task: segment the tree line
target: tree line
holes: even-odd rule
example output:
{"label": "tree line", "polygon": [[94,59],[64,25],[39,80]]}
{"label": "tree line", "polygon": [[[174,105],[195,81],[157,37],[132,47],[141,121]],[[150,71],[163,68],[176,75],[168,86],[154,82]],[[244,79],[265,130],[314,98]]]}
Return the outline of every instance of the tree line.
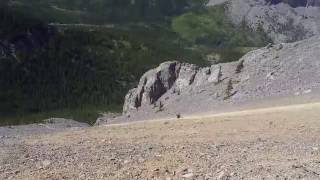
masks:
{"label": "tree line", "polygon": [[[29,16],[34,16],[48,21],[62,23],[93,23],[97,24],[112,23],[144,22],[149,22],[154,23],[168,20],[171,17],[193,9],[197,9],[205,6],[208,0],[89,0],[45,0],[41,1],[37,0],[15,0],[19,5],[15,7]],[[5,0],[4,4],[9,2],[10,5],[10,0]]]}

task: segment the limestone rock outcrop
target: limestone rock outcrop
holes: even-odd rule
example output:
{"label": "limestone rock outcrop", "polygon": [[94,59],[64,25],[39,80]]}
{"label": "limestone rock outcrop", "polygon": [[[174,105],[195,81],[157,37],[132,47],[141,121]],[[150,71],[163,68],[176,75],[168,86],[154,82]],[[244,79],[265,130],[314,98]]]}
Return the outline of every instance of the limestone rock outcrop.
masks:
{"label": "limestone rock outcrop", "polygon": [[222,108],[228,104],[243,102],[272,97],[285,96],[293,96],[317,92],[320,88],[320,36],[316,36],[309,39],[293,43],[285,43],[269,46],[250,52],[236,62],[213,65],[209,67],[199,67],[195,65],[172,61],[163,63],[158,67],[149,71],[143,75],[137,87],[129,91],[125,99],[125,103],[123,108],[124,114],[131,117],[136,116],[141,119],[158,115],[202,112]]}
{"label": "limestone rock outcrop", "polygon": [[219,83],[221,76],[221,65],[214,65],[211,67],[201,68],[197,66],[192,64],[182,63],[175,61],[161,63],[158,67],[147,72],[143,75],[137,87],[129,91],[126,96],[124,105],[123,110],[124,114],[126,114],[133,110],[135,111],[141,107],[148,106],[155,104],[163,95],[169,91],[174,94],[179,94],[187,90],[191,86],[200,86],[207,83]]}

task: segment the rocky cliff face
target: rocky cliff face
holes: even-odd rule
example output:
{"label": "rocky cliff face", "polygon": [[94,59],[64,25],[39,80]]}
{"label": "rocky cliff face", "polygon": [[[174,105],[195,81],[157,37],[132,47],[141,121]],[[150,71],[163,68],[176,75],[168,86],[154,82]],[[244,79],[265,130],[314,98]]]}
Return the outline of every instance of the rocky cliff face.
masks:
{"label": "rocky cliff face", "polygon": [[143,75],[137,88],[130,90],[126,97],[124,106],[123,111],[126,114],[133,110],[137,110],[137,109],[152,105],[157,107],[157,105],[162,106],[159,100],[163,95],[167,93],[172,94],[179,94],[183,92],[191,86],[200,86],[206,83],[218,83],[221,79],[221,66],[219,65],[210,67],[202,68],[192,64],[180,63],[176,61],[172,61],[170,62],[166,62],[161,64],[156,68],[149,71]]}
{"label": "rocky cliff face", "polygon": [[277,43],[284,42],[292,42],[308,38],[309,37],[320,34],[320,7],[310,6],[313,5],[318,5],[319,1],[310,1],[308,7],[303,7],[305,6],[295,8],[285,3],[270,4],[266,4],[265,0],[234,0],[229,3],[228,7],[228,11],[231,19],[234,24],[239,25],[244,23],[252,29],[258,31],[262,31],[266,33],[273,41]]}
{"label": "rocky cliff face", "polygon": [[[256,31],[261,31],[265,33],[276,43],[287,42],[293,42],[305,39],[315,35],[320,35],[320,0],[225,0],[227,12],[226,13],[234,24],[240,26],[244,24]],[[221,1],[211,0],[209,5],[221,4]]]}
{"label": "rocky cliff face", "polygon": [[[318,6],[319,8],[320,4],[320,0],[264,0],[265,4],[268,5],[276,5],[282,3],[287,4],[294,8],[299,7],[303,7]],[[208,4],[209,6],[221,4],[229,1],[231,0],[209,0]]]}
{"label": "rocky cliff face", "polygon": [[274,4],[272,5],[283,3],[289,4],[292,7],[303,7],[314,6],[318,6],[320,5],[320,1],[318,0],[264,0],[269,4]]}
{"label": "rocky cliff face", "polygon": [[307,0],[307,6],[316,6],[320,7],[320,0]]}
{"label": "rocky cliff face", "polygon": [[214,65],[210,67],[200,67],[190,64],[180,63],[175,61],[163,63],[158,67],[147,72],[141,79],[137,88],[131,90],[125,98],[124,113],[134,119],[136,117],[140,119],[157,116],[174,116],[180,113],[186,114],[200,112],[211,111],[222,107],[228,104],[238,103],[271,97],[290,96],[296,96],[320,91],[320,35],[309,39],[295,43],[285,44],[269,45],[264,48],[250,52],[237,62]]}

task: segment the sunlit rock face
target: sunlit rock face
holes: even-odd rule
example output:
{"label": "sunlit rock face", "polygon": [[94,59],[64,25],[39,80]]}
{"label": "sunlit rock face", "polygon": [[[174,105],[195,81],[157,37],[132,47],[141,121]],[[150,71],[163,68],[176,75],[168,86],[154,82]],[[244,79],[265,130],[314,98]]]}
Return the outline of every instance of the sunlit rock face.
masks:
{"label": "sunlit rock face", "polygon": [[[288,4],[289,5],[294,8],[301,7],[309,7],[311,6],[316,7],[320,7],[320,0],[265,0],[266,3],[264,4],[269,5],[276,5],[282,3]],[[227,2],[231,0],[209,0],[208,5],[208,6],[212,6],[222,4]]]}
{"label": "sunlit rock face", "polygon": [[320,0],[266,0],[267,3],[272,4],[286,3],[293,7],[299,7],[314,6],[318,6],[319,8],[320,4]]}
{"label": "sunlit rock face", "polygon": [[315,35],[320,35],[320,5],[319,7],[320,0],[230,0],[228,4],[227,13],[233,23],[240,26],[244,23],[250,28],[258,32],[264,32],[274,43],[289,42],[293,42],[309,38]]}
{"label": "sunlit rock face", "polygon": [[307,2],[307,6],[315,6],[320,7],[320,0],[308,0]]}

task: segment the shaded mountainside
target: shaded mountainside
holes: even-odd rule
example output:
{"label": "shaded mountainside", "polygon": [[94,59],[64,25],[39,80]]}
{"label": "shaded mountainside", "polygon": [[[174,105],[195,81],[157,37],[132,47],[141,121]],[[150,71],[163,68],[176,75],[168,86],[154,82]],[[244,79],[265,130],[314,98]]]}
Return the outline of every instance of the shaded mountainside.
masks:
{"label": "shaded mountainside", "polygon": [[[27,16],[19,11],[1,6],[0,41],[0,84],[0,105],[1,123],[5,123],[3,117],[15,114],[27,114],[62,109],[85,108],[89,106],[105,107],[100,110],[104,111],[111,105],[117,105],[122,103],[122,98],[128,89],[133,86],[142,73],[160,63],[165,59],[189,59],[192,63],[205,64],[200,53],[194,50],[186,49],[183,43],[175,34],[160,26],[129,28],[109,28],[104,26],[96,28],[91,26],[60,28],[48,25],[40,19]],[[94,119],[98,116],[98,112],[96,112]]]}
{"label": "shaded mountainside", "polygon": [[[1,107],[1,112],[5,113],[30,111],[35,112],[64,107],[75,107],[82,103],[104,105],[121,103],[121,98],[127,90],[132,84],[143,72],[159,63],[164,59],[170,59],[189,58],[201,60],[201,56],[194,52],[181,48],[179,44],[173,44],[163,38],[165,35],[161,37],[152,35],[157,32],[143,31],[131,32],[107,30],[92,31],[84,30],[75,30],[69,29],[62,32],[56,32],[40,47],[24,50],[19,49],[20,41],[22,48],[26,47],[30,48],[29,43],[34,44],[34,39],[30,40],[28,35],[22,35],[18,45],[11,41],[9,45],[14,45],[16,58],[8,57],[1,58]],[[168,44],[164,47],[159,45]],[[139,65],[144,63],[144,67]]]}
{"label": "shaded mountainside", "polygon": [[118,1],[112,0],[99,0],[95,1],[79,0],[44,0],[40,1],[36,0],[4,0],[10,3],[8,4],[15,9],[29,16],[40,18],[45,21],[61,23],[81,23],[94,24],[117,23],[140,22],[150,22],[154,23],[167,20],[170,16],[178,15],[192,8],[200,6],[206,2],[203,0],[152,0],[154,1],[146,0],[137,0],[139,1],[125,0]]}

